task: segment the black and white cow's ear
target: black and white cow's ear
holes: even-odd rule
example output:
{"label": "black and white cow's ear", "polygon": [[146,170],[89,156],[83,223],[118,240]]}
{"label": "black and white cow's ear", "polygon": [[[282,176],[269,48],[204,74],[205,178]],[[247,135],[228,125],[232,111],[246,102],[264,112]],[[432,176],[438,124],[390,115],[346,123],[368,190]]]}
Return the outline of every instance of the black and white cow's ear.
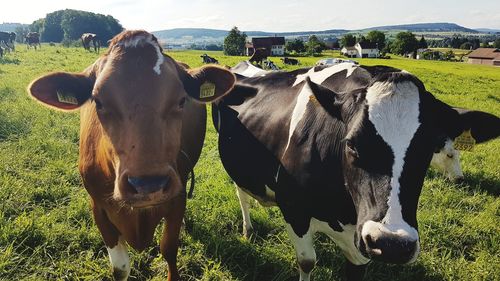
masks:
{"label": "black and white cow's ear", "polygon": [[500,118],[492,114],[480,111],[476,111],[459,108],[453,108],[460,116],[463,126],[463,130],[470,130],[473,138],[475,139],[476,143],[480,143],[485,142],[489,140],[494,139],[500,136]]}
{"label": "black and white cow's ear", "polygon": [[431,124],[439,131],[437,133],[440,139],[444,135],[445,138],[455,139],[458,136],[463,133],[463,124],[460,116],[457,111],[447,104],[437,99],[431,94],[427,92],[423,97],[424,98],[423,103],[429,105],[428,109],[430,114],[428,123]]}
{"label": "black and white cow's ear", "polygon": [[197,69],[189,70],[187,79],[183,80],[185,90],[190,97],[199,102],[206,103],[216,101],[231,91],[236,81],[235,75],[225,68],[215,66],[205,66]]}
{"label": "black and white cow's ear", "polygon": [[28,87],[28,91],[30,96],[49,107],[65,111],[69,111],[77,109],[81,106],[91,97],[93,88],[94,80],[84,73],[76,73],[56,72],[41,77],[33,81]]}
{"label": "black and white cow's ear", "polygon": [[306,82],[312,91],[313,95],[309,98],[314,102],[316,102],[324,108],[329,114],[338,119],[342,121],[342,105],[339,101],[338,95],[334,92],[322,86],[311,81],[309,77],[307,77]]}

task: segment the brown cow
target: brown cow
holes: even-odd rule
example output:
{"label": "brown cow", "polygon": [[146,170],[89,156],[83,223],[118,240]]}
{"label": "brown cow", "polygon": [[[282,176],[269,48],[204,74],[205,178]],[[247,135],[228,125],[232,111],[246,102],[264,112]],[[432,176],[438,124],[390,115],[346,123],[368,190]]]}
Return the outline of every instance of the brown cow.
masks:
{"label": "brown cow", "polygon": [[98,53],[100,49],[100,41],[97,35],[92,33],[83,33],[81,37],[82,44],[85,50],[90,51],[90,44],[92,43],[95,52]]}
{"label": "brown cow", "polygon": [[168,264],[168,280],[180,280],[176,264],[179,234],[186,204],[186,194],[185,187],[189,171],[198,160],[204,139],[206,120],[206,110],[203,104],[218,99],[231,90],[235,81],[234,75],[225,69],[213,66],[207,66],[189,71],[164,54],[155,37],[144,31],[124,31],[111,40],[109,51],[82,73],[71,73],[59,72],[46,75],[34,81],[29,87],[32,97],[51,107],[65,111],[70,111],[81,107],[80,151],[79,166],[84,185],[90,195],[94,219],[106,245],[113,268],[113,274],[116,280],[126,280],[130,272],[130,266],[126,243],[138,251],[144,250],[152,241],[156,227],[164,217],[166,222],[160,245],[161,252]]}

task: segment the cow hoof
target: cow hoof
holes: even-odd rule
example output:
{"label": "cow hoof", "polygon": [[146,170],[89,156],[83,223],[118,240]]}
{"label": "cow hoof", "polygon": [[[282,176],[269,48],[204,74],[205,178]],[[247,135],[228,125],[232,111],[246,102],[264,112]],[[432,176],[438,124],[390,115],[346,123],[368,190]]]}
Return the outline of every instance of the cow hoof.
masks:
{"label": "cow hoof", "polygon": [[113,276],[115,281],[126,281],[128,278],[128,272],[125,270],[120,269],[116,268],[113,268]]}
{"label": "cow hoof", "polygon": [[250,240],[253,236],[254,238],[255,232],[253,228],[244,228],[243,233],[243,237],[248,240]]}

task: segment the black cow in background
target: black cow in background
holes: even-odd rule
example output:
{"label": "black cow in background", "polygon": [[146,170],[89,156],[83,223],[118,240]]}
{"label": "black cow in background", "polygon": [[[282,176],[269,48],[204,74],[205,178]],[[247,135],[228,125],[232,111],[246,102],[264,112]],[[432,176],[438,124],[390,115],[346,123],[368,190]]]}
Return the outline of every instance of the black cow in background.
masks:
{"label": "black cow in background", "polygon": [[204,54],[200,56],[202,59],[204,64],[219,64],[218,60],[214,58],[207,55],[208,54]]}
{"label": "black cow in background", "polygon": [[249,60],[249,62],[259,64],[257,65],[261,65],[263,61],[267,59],[269,55],[269,51],[265,48],[258,48],[256,49],[255,49],[253,54]]}
{"label": "black cow in background", "polygon": [[14,51],[15,49],[15,42],[16,36],[17,36],[15,32],[6,32],[0,31],[0,45],[2,45],[3,44],[6,51]]}
{"label": "black cow in background", "polygon": [[282,58],[280,59],[282,60],[284,64],[289,65],[299,65],[300,63],[297,59],[289,58],[287,57]]}
{"label": "black cow in background", "polygon": [[36,50],[38,45],[41,50],[40,38],[40,34],[37,32],[29,32],[25,37],[25,41],[27,45],[27,49],[30,49],[28,48],[32,47]]}

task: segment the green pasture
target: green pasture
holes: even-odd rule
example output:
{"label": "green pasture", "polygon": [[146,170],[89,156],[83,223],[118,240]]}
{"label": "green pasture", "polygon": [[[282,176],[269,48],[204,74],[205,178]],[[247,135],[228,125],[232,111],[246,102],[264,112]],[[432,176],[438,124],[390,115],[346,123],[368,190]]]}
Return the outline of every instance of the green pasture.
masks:
{"label": "green pasture", "polygon": [[[26,50],[25,45],[18,45],[15,53],[7,54],[0,62],[0,280],[111,280],[111,272],[106,250],[91,216],[88,197],[82,185],[77,168],[79,129],[79,117],[77,113],[66,114],[49,110],[29,98],[25,90],[29,82],[38,76],[53,71],[81,71],[98,57],[81,49],[43,45],[41,50]],[[395,266],[374,262],[369,265],[366,280],[465,280],[500,280],[500,140],[495,140],[462,154],[462,163],[466,181],[459,185],[451,183],[432,170],[428,172],[420,200],[418,215],[421,239],[421,255],[413,265]],[[257,234],[248,241],[241,237],[241,214],[232,182],[223,169],[218,156],[217,136],[210,121],[207,126],[208,132],[202,156],[195,170],[197,182],[194,199],[188,201],[185,229],[182,233],[179,255],[179,269],[184,280],[243,280],[247,281],[298,280],[298,275],[293,249],[284,230],[284,222],[278,209],[260,207],[256,202],[251,212]],[[500,115],[500,68],[462,63],[411,60],[393,56],[392,60],[360,59],[359,63],[369,65],[382,64],[404,69],[418,76],[438,98],[452,105],[481,110]],[[319,261],[312,277],[317,281],[340,280],[344,259],[335,244],[323,235],[318,235],[315,243]],[[159,253],[159,247],[155,244],[142,254],[131,250],[132,267],[131,280],[166,280],[166,265]],[[172,57],[193,67],[201,66],[201,51],[168,52]],[[219,60],[220,64],[232,66],[247,57],[226,57],[220,52],[205,52]],[[312,65],[322,57],[299,57],[303,67]],[[279,67],[283,66],[279,58],[271,58]],[[339,53],[327,53],[323,57],[330,57]],[[160,231],[158,227],[156,238],[158,242]]]}

